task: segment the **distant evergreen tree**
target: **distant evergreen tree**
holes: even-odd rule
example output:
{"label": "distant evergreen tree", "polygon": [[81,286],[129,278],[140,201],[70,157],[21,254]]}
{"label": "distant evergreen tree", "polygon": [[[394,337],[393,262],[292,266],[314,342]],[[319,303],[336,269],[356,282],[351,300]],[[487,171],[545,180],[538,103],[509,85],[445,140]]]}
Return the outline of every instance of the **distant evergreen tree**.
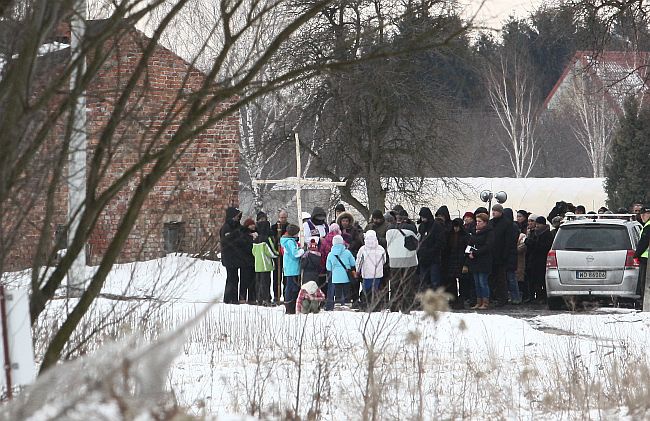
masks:
{"label": "distant evergreen tree", "polygon": [[605,189],[608,196],[608,204],[609,208],[627,207],[635,201],[640,201],[644,203],[650,201],[650,180],[648,176],[650,172],[650,108],[640,105],[638,99],[631,98],[626,101],[624,108],[624,115],[620,120],[620,125],[612,149],[612,161],[606,168],[606,173]]}

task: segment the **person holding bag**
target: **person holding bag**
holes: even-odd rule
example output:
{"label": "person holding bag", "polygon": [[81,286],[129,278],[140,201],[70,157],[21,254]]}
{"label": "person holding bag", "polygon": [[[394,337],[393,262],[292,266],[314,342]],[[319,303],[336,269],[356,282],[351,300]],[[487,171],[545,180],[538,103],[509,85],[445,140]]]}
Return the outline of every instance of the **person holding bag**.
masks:
{"label": "person holding bag", "polygon": [[345,305],[349,293],[349,289],[351,278],[355,277],[355,260],[351,252],[345,248],[343,237],[339,235],[335,235],[332,241],[333,246],[326,260],[326,268],[329,273],[329,278],[326,305],[325,310],[333,310],[335,299],[340,306]]}

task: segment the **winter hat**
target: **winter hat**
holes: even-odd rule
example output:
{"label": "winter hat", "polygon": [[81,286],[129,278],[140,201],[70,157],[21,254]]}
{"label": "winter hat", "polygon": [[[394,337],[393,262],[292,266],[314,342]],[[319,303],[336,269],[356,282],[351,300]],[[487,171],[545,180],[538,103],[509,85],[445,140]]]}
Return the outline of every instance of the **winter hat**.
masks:
{"label": "winter hat", "polygon": [[464,218],[470,217],[470,218],[474,219],[474,214],[472,212],[468,211],[463,215],[463,219],[466,219]]}
{"label": "winter hat", "polygon": [[536,220],[538,216],[536,214],[530,213],[529,213],[528,217],[528,221],[534,221]]}
{"label": "winter hat", "polygon": [[536,223],[546,225],[547,223],[547,221],[545,217],[543,216],[538,216],[535,220]]}
{"label": "winter hat", "polygon": [[521,215],[527,218],[528,218],[529,214],[526,210],[521,209],[517,211],[517,215]]}
{"label": "winter hat", "polygon": [[502,205],[498,203],[492,206],[492,210],[498,212],[503,213],[504,209]]}
{"label": "winter hat", "polygon": [[481,213],[488,214],[488,212],[487,208],[483,207],[479,207],[475,210],[474,215],[477,215]]}
{"label": "winter hat", "polygon": [[428,220],[433,220],[434,215],[432,213],[431,209],[427,207],[422,207],[419,212],[418,214],[421,218],[425,218]]}
{"label": "winter hat", "polygon": [[312,238],[309,243],[308,248],[311,251],[318,251],[318,244],[314,238]]}
{"label": "winter hat", "polygon": [[326,214],[325,210],[321,207],[314,207],[314,208],[311,214],[311,218],[314,219],[319,220],[323,220],[326,218]]}
{"label": "winter hat", "polygon": [[313,295],[318,289],[318,285],[313,281],[309,281],[302,285],[301,289],[305,290],[308,294]]}
{"label": "winter hat", "polygon": [[372,213],[371,218],[374,219],[385,219],[384,214],[379,210],[374,210]]}
{"label": "winter hat", "polygon": [[392,210],[396,216],[400,212],[404,210],[404,208],[403,206],[398,204],[399,205],[395,205],[392,209]]}
{"label": "winter hat", "polygon": [[334,209],[337,212],[345,212],[346,210],[345,206],[341,203],[340,203],[336,205]]}
{"label": "winter hat", "polygon": [[364,240],[366,240],[370,238],[377,238],[376,232],[373,230],[368,230],[364,235]]}
{"label": "winter hat", "polygon": [[461,227],[465,226],[463,220],[460,218],[456,218],[452,220],[452,227],[457,227],[455,226]]}
{"label": "winter hat", "polygon": [[261,211],[257,213],[256,217],[256,221],[267,220],[268,220],[267,214],[265,212]]}
{"label": "winter hat", "polygon": [[245,227],[249,227],[251,225],[256,225],[256,223],[252,218],[248,218],[244,221],[243,226]]}
{"label": "winter hat", "polygon": [[310,214],[306,212],[302,212],[301,216],[301,220],[311,219],[311,215]]}
{"label": "winter hat", "polygon": [[287,227],[287,231],[286,231],[289,236],[294,237],[298,235],[300,231],[300,229],[297,225],[291,224],[290,223]]}
{"label": "winter hat", "polygon": [[341,232],[340,226],[336,223],[332,223],[329,227],[329,232],[331,233],[340,234]]}
{"label": "winter hat", "polygon": [[333,245],[344,244],[344,240],[342,236],[340,235],[335,235],[333,238],[332,243]]}

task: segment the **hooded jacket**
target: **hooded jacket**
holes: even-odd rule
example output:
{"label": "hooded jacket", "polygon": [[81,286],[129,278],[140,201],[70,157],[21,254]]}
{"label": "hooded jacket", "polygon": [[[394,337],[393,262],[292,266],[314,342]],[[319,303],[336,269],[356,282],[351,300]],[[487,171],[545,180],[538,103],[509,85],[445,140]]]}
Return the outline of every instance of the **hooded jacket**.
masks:
{"label": "hooded jacket", "polygon": [[517,270],[518,254],[517,247],[519,239],[519,235],[520,231],[519,226],[514,220],[514,216],[512,208],[505,208],[503,213],[503,217],[506,221],[510,223],[511,227],[509,234],[509,243],[507,248],[506,265],[506,270],[510,272],[511,271],[513,272]]}
{"label": "hooded jacket", "polygon": [[383,278],[384,274],[383,267],[386,262],[386,253],[384,249],[379,243],[375,231],[369,230],[365,235],[365,245],[361,247],[357,255],[356,262],[356,267],[363,279],[374,279]]}
{"label": "hooded jacket", "polygon": [[[363,244],[363,235],[360,229],[355,226],[355,222],[354,218],[351,213],[346,212],[342,212],[338,217],[336,222],[339,226],[341,230],[341,235],[345,238],[345,234],[349,235],[349,240],[345,239],[348,244],[348,249],[355,257]],[[341,224],[341,220],[345,218],[349,219],[350,223],[348,227],[344,229]]]}
{"label": "hooded jacket", "polygon": [[304,250],[298,247],[297,238],[286,235],[281,238],[280,243],[284,251],[283,256],[283,267],[282,267],[284,276],[300,276],[300,259],[304,253]]}
{"label": "hooded jacket", "polygon": [[[469,236],[465,231],[463,221],[459,218],[452,222],[452,231],[447,234],[447,244],[443,253],[443,257],[446,262],[446,272],[448,279],[459,278],[462,274],[462,268],[465,263],[465,250],[468,244]],[[455,225],[459,225],[459,232],[455,232],[453,228]]]}
{"label": "hooded jacket", "polygon": [[516,242],[512,239],[514,238],[513,227],[513,221],[506,218],[505,213],[503,213],[500,217],[491,219],[488,224],[492,229],[494,238],[493,239],[492,259],[494,265],[507,265],[514,248],[516,247]]}
{"label": "hooded jacket", "polygon": [[419,239],[420,243],[417,252],[418,262],[421,267],[428,267],[434,264],[440,264],[442,260],[442,253],[446,246],[446,234],[444,225],[434,220],[431,210],[427,207],[422,207],[419,213],[421,218],[425,218],[428,220],[420,224],[418,228]]}
{"label": "hooded jacket", "polygon": [[229,207],[226,211],[225,220],[220,230],[221,257],[223,266],[230,268],[238,268],[251,266],[252,254],[252,237],[244,232],[239,221],[233,219],[241,213],[236,207]]}
{"label": "hooded jacket", "polygon": [[445,229],[446,232],[449,232],[452,228],[452,223],[450,215],[450,213],[447,206],[443,205],[438,208],[438,209],[435,214],[435,217],[441,217],[445,220],[443,225]]}
{"label": "hooded jacket", "polygon": [[[331,272],[331,279],[332,283],[336,284],[349,283],[350,280],[347,271],[355,268],[355,261],[351,252],[345,248],[345,245],[341,244],[334,244],[326,260],[326,269]],[[340,258],[341,262],[338,262]]]}

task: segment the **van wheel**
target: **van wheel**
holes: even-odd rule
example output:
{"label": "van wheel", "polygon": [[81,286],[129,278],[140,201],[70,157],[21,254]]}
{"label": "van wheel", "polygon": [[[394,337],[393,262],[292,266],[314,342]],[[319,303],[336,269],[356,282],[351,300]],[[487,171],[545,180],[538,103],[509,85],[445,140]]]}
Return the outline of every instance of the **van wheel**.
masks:
{"label": "van wheel", "polygon": [[562,310],[564,307],[564,303],[565,305],[564,299],[561,297],[547,297],[547,305],[549,310]]}

